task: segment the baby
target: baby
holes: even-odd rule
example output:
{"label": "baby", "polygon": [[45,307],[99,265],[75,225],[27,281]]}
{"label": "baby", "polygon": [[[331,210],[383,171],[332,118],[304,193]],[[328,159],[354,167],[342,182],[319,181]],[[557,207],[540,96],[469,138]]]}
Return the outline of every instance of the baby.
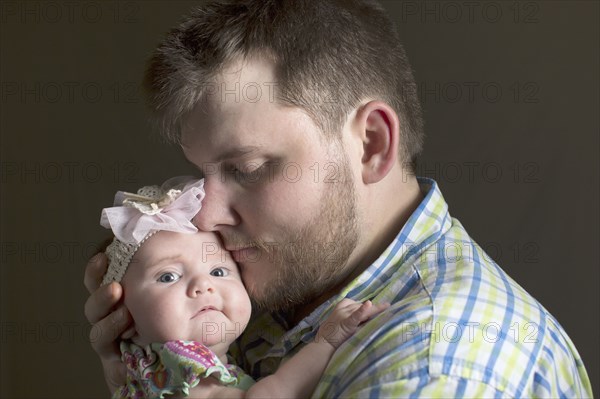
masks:
{"label": "baby", "polygon": [[136,333],[130,340],[121,342],[122,358],[128,369],[127,383],[115,392],[114,398],[162,397],[169,395],[196,397],[242,397],[305,398],[310,396],[337,347],[356,331],[359,325],[386,308],[388,304],[374,305],[369,301],[361,304],[349,299],[341,300],[318,331],[313,342],[308,344],[279,368],[275,374],[255,382],[238,367],[228,363],[226,354],[230,345],[242,333],[250,318],[251,304],[236,264],[214,233],[198,231],[191,221],[199,210],[204,196],[203,181],[180,177],[168,180],[161,186],[144,187],[135,194],[117,192],[115,206],[103,210],[100,224],[113,230],[115,238],[106,251],[110,263],[102,284],[118,281],[124,288],[124,302],[133,317]]}

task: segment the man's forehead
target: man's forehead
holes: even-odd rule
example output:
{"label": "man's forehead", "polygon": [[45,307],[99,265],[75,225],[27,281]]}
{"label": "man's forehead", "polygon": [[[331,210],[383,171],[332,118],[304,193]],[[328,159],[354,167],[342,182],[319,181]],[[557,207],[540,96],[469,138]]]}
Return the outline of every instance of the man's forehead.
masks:
{"label": "man's forehead", "polygon": [[236,58],[225,65],[217,76],[216,82],[226,82],[233,83],[237,82],[242,83],[269,81],[275,81],[275,64],[266,58],[255,55],[256,56],[244,57],[246,58],[238,57]]}
{"label": "man's forehead", "polygon": [[229,104],[236,104],[242,102],[255,103],[267,101],[273,101],[276,97],[277,84],[276,79],[276,71],[275,66],[272,62],[260,57],[254,56],[255,57],[243,58],[239,57],[228,63],[209,82],[204,82],[203,92],[205,101],[209,107],[225,107]]}
{"label": "man's forehead", "polygon": [[261,152],[271,143],[268,130],[249,124],[245,125],[233,123],[229,121],[218,123],[206,123],[206,121],[198,121],[196,125],[191,125],[182,133],[181,147],[187,160],[198,166],[205,163],[217,163],[226,161],[230,159],[240,159],[244,157],[250,157]]}
{"label": "man's forehead", "polygon": [[204,95],[182,119],[181,130],[181,140],[184,147],[191,147],[196,140],[204,140],[215,131],[222,135],[230,136],[227,140],[234,140],[244,133],[263,130],[266,118],[272,121],[281,105],[275,101],[275,83],[268,78],[270,74],[264,72],[265,64],[259,61],[246,61],[235,64],[226,69],[218,79],[204,84]]}
{"label": "man's forehead", "polygon": [[200,111],[196,115],[192,116],[186,121],[186,125],[182,130],[181,142],[180,144],[186,155],[192,151],[199,156],[202,154],[209,155],[214,161],[228,157],[239,156],[257,151],[260,146],[260,137],[264,129],[253,124],[252,121],[241,119],[237,122],[223,115],[219,118],[207,116]]}

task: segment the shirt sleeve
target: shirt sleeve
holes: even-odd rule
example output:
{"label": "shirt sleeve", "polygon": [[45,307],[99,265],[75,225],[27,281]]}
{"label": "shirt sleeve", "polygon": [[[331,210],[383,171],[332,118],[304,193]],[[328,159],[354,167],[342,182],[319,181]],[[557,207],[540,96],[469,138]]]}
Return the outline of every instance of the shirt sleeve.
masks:
{"label": "shirt sleeve", "polygon": [[509,397],[490,386],[482,382],[461,378],[457,378],[446,376],[441,376],[433,378],[424,375],[410,378],[387,382],[379,383],[372,381],[366,385],[359,383],[355,385],[351,384],[339,397],[358,398],[468,398],[484,398]]}

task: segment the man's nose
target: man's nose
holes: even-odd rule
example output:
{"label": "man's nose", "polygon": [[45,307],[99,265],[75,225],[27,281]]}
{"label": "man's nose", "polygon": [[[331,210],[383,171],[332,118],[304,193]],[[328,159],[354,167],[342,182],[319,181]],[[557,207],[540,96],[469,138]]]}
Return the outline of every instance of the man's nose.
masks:
{"label": "man's nose", "polygon": [[187,295],[190,297],[195,297],[202,294],[214,293],[215,289],[210,276],[208,275],[201,275],[195,277],[191,279],[188,286]]}
{"label": "man's nose", "polygon": [[219,175],[205,177],[204,189],[206,194],[202,202],[202,208],[193,219],[193,223],[202,231],[218,231],[225,226],[231,226],[239,224],[240,218],[232,206],[232,194],[224,182],[220,181]]}

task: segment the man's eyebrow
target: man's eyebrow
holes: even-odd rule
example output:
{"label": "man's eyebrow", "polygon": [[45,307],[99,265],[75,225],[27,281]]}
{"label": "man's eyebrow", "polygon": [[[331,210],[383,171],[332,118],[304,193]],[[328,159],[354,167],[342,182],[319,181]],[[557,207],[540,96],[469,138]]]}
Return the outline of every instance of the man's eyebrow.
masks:
{"label": "man's eyebrow", "polygon": [[203,166],[212,163],[216,163],[221,162],[228,159],[237,158],[257,152],[262,148],[258,146],[241,146],[226,151],[217,157],[211,162],[206,162],[201,164],[197,164],[191,161],[186,157],[184,160],[196,169],[201,173],[204,174]]}
{"label": "man's eyebrow", "polygon": [[260,147],[256,146],[244,146],[229,150],[218,156],[215,160],[215,162],[220,162],[228,159],[235,158],[251,154],[256,152],[260,150]]}

